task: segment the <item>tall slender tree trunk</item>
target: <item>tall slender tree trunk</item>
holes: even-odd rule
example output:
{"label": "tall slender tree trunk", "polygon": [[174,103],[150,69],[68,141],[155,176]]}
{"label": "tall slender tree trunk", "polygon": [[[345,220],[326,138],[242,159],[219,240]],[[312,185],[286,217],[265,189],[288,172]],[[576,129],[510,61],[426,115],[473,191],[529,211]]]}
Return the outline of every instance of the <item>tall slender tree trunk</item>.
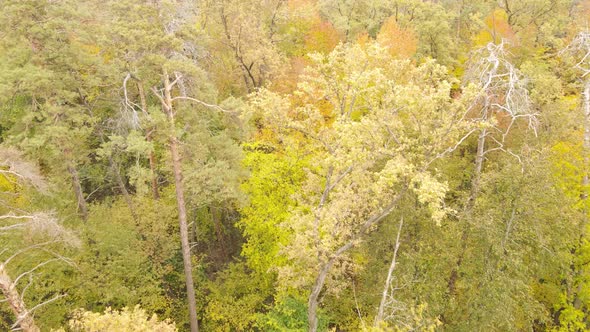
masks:
{"label": "tall slender tree trunk", "polygon": [[78,172],[76,168],[71,160],[70,156],[71,152],[67,149],[62,152],[64,153],[67,165],[66,168],[71,177],[73,189],[77,200],[77,209],[84,222],[86,222],[88,218],[88,211],[86,202],[80,180]]}
{"label": "tall slender tree trunk", "polygon": [[487,129],[484,128],[481,132],[478,138],[477,152],[476,156],[475,165],[475,170],[472,182],[471,191],[468,205],[467,209],[471,210],[478,194],[480,189],[481,174],[482,172],[484,160],[485,146],[486,143]]}
{"label": "tall slender tree trunk", "polygon": [[398,201],[403,197],[407,190],[409,185],[405,184],[397,195],[391,200],[390,204],[386,206],[379,211],[369,217],[362,225],[357,233],[351,236],[351,238],[334,252],[328,256],[326,260],[320,259],[320,268],[308,299],[308,331],[312,332],[316,332],[318,327],[318,320],[317,313],[319,302],[319,296],[323,288],[327,276],[331,268],[335,262],[343,254],[355,246],[355,243],[373,226],[381,221],[390,214],[397,205]]}
{"label": "tall slender tree trunk", "polygon": [[584,123],[583,151],[584,157],[584,174],[582,184],[583,186],[582,199],[588,199],[588,193],[589,177],[588,173],[590,169],[590,79],[586,79],[584,86],[583,97]]}
{"label": "tall slender tree trunk", "polygon": [[139,221],[131,196],[128,191],[116,163],[109,154],[109,163],[112,170],[114,174],[118,186],[125,201],[129,208],[131,214],[135,222]]}
{"label": "tall slender tree trunk", "polygon": [[77,201],[78,212],[84,221],[87,221],[88,217],[88,211],[86,202],[81,185],[78,172],[76,168],[71,165],[67,165],[67,169],[70,174],[72,181],[74,191]]}
{"label": "tall slender tree trunk", "polygon": [[[475,163],[475,168],[469,197],[465,207],[464,213],[467,218],[470,218],[474,204],[480,189],[481,174],[483,169],[487,129],[483,128],[478,138],[478,142]],[[453,268],[449,277],[447,289],[450,296],[455,296],[456,284],[458,277],[458,272],[462,265],[467,246],[467,242],[470,230],[469,220],[462,232],[461,239],[461,247],[459,255],[454,268]],[[488,119],[486,115],[484,119]]]}
{"label": "tall slender tree trunk", "polygon": [[401,217],[395,243],[394,251],[391,263],[388,272],[382,296],[378,310],[377,316],[376,316],[374,324],[377,328],[379,324],[383,319],[384,311],[389,291],[391,286],[393,273],[397,264],[397,254],[399,249],[400,243],[400,238],[401,232],[403,225],[403,219]]}
{"label": "tall slender tree trunk", "polygon": [[[120,191],[123,196],[126,203],[135,222],[139,221],[133,202],[124,182],[120,172],[117,164],[110,153],[108,156],[109,165],[114,176]],[[104,133],[101,128],[99,133],[100,139],[103,145],[105,142],[104,137]]]}
{"label": "tall slender tree trunk", "polygon": [[[581,200],[586,201],[588,198],[588,194],[590,182],[588,174],[590,170],[590,79],[586,79],[584,85],[584,89],[582,93],[583,101],[584,124],[583,145],[583,153],[584,159],[582,185]],[[585,202],[584,206],[584,221],[576,251],[580,251],[583,245],[585,238],[586,231],[588,216],[588,210]],[[579,283],[576,289],[573,302],[574,308],[579,309],[582,307],[582,300],[579,295],[582,291],[583,283]],[[579,268],[574,274],[580,275],[583,271]]]}
{"label": "tall slender tree trunk", "polygon": [[[150,151],[148,157],[151,175],[151,183],[152,193],[155,200],[158,200],[160,196],[159,195],[156,168],[156,161],[154,151]],[[147,109],[147,102],[145,92],[142,83],[138,81],[137,86],[139,94],[142,111],[146,117],[150,117]],[[152,132],[155,128],[149,128],[147,131],[145,136],[148,143],[152,143]]]}
{"label": "tall slender tree trunk", "polygon": [[333,257],[321,265],[320,271],[317,277],[313,286],[312,291],[309,297],[308,302],[308,332],[316,332],[318,327],[318,322],[317,311],[319,303],[318,299],[325,282],[325,280],[336,258]]}
{"label": "tall slender tree trunk", "polygon": [[7,273],[3,264],[0,264],[0,290],[6,299],[11,310],[16,317],[18,325],[25,332],[39,332],[40,330],[36,325],[32,316],[26,307],[26,306],[13,281]]}
{"label": "tall slender tree trunk", "polygon": [[224,258],[228,257],[226,248],[222,222],[223,218],[223,214],[220,211],[220,207],[215,204],[210,206],[209,207],[211,218],[212,219],[216,235],[217,241],[220,245],[221,253]]}
{"label": "tall slender tree trunk", "polygon": [[175,124],[173,104],[171,93],[172,86],[166,70],[164,73],[164,89],[163,108],[169,119],[170,129],[169,144],[172,161],[178,210],[181,242],[181,249],[183,258],[185,279],[186,279],[187,297],[189,308],[190,324],[191,332],[198,332],[197,310],[192,270],[192,263],[190,249],[186,208],[183,186],[182,182],[183,178],[181,166],[181,158],[178,149],[178,141],[175,133]]}

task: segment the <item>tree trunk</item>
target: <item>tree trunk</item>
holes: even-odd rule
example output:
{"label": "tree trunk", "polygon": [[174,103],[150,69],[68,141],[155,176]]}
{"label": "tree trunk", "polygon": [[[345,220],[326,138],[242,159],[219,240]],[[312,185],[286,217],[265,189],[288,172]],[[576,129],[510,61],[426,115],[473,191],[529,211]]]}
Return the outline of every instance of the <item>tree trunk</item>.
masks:
{"label": "tree trunk", "polygon": [[[151,175],[152,177],[151,181],[152,193],[155,200],[159,200],[159,193],[157,179],[156,167],[156,163],[154,151],[150,151],[148,157]],[[143,86],[141,82],[137,82],[137,86],[139,94],[142,111],[146,117],[149,117],[149,114],[147,110],[147,103],[145,93]],[[147,142],[150,143],[152,142],[152,132],[155,128],[150,128],[146,133],[145,137]]]}
{"label": "tree trunk", "polygon": [[472,182],[471,191],[468,204],[467,206],[467,210],[471,210],[479,191],[481,175],[483,167],[485,148],[487,129],[484,128],[480,134],[478,138],[477,152],[476,156],[475,165],[475,170]]}
{"label": "tree trunk", "polygon": [[228,258],[227,252],[225,244],[225,238],[223,232],[223,227],[222,223],[223,217],[222,213],[219,211],[220,207],[216,205],[209,206],[210,213],[213,223],[216,235],[217,241],[220,245],[221,253],[224,258]]}
{"label": "tree trunk", "polygon": [[589,176],[588,175],[590,161],[589,157],[590,151],[590,79],[587,79],[585,82],[583,94],[584,123],[583,151],[584,157],[584,175],[582,183],[583,186],[582,199],[587,199],[588,195]]}
{"label": "tree trunk", "polygon": [[331,267],[335,260],[335,256],[321,266],[320,271],[316,279],[310,295],[308,301],[308,328],[309,332],[316,332],[318,327],[318,321],[317,312],[319,301],[318,302],[319,295],[324,286],[325,280]]}
{"label": "tree trunk", "polygon": [[368,218],[362,225],[357,233],[352,236],[348,241],[337,249],[330,257],[327,261],[320,263],[320,270],[317,276],[308,299],[308,330],[311,332],[316,332],[318,325],[317,311],[319,300],[318,302],[319,295],[324,286],[325,280],[334,262],[344,253],[355,246],[358,240],[375,225],[389,215],[397,205],[398,201],[402,198],[408,188],[408,184],[405,184],[397,195],[391,200],[390,204]]}
{"label": "tree trunk", "polygon": [[397,262],[397,255],[400,244],[400,238],[401,232],[403,225],[403,219],[401,217],[396,240],[394,251],[391,263],[388,272],[382,296],[377,315],[375,319],[375,327],[378,327],[378,325],[383,319],[384,310],[389,290],[391,286],[393,272],[394,272]]}
{"label": "tree trunk", "polygon": [[109,162],[112,170],[115,176],[115,179],[127,205],[128,205],[130,212],[135,222],[139,221],[131,196],[128,191],[123,180],[118,168],[111,155],[109,155]]}
{"label": "tree trunk", "polygon": [[[467,219],[471,216],[471,212],[474,206],[480,187],[480,183],[484,160],[485,148],[487,132],[487,129],[483,128],[478,138],[478,142],[475,163],[475,170],[472,181],[471,192],[464,210],[466,218]],[[455,296],[456,284],[458,277],[458,271],[462,264],[467,247],[468,236],[470,231],[469,220],[463,230],[461,237],[461,250],[455,265],[450,274],[447,288],[449,296]]]}
{"label": "tree trunk", "polygon": [[170,150],[172,160],[175,183],[179,220],[181,244],[181,248],[182,252],[187,291],[187,298],[189,306],[190,324],[191,332],[198,332],[198,326],[196,300],[192,272],[192,264],[189,240],[186,207],[182,182],[183,178],[181,166],[181,160],[178,148],[178,141],[175,135],[175,124],[171,93],[172,86],[168,74],[164,71],[164,109],[168,116],[170,125],[170,134],[169,138]]}
{"label": "tree trunk", "polygon": [[[583,98],[584,125],[583,148],[583,153],[584,159],[581,200],[586,201],[588,198],[588,187],[590,183],[588,174],[590,167],[590,156],[589,158],[590,150],[590,79],[586,79],[584,86],[584,89],[582,94]],[[574,251],[581,251],[585,237],[588,216],[587,203],[584,203],[584,223],[582,227],[582,231],[579,237],[578,247]],[[580,297],[583,287],[583,283],[579,283],[577,287],[577,291],[575,292],[573,304],[574,308],[579,309],[582,307],[582,300]],[[579,270],[574,273],[579,276],[583,271]]]}
{"label": "tree trunk", "polygon": [[[88,211],[86,202],[80,180],[78,172],[74,165],[69,161],[67,161],[67,170],[71,176],[73,189],[77,200],[77,204],[78,212],[82,218],[85,223],[88,218]],[[70,160],[67,156],[70,152],[66,151],[66,160]]]}
{"label": "tree trunk", "polygon": [[25,332],[39,332],[40,330],[36,325],[32,316],[25,306],[25,304],[17,290],[15,285],[5,269],[4,265],[0,264],[0,288],[10,307],[17,320],[17,325]]}

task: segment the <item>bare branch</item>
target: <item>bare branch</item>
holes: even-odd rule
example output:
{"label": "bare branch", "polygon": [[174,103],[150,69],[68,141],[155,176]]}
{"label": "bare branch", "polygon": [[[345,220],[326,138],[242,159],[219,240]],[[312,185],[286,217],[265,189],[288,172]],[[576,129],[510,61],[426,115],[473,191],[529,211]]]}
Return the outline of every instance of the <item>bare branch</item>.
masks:
{"label": "bare branch", "polygon": [[[128,80],[132,78],[132,75],[128,72],[123,81],[123,93],[124,97],[123,102],[124,107],[122,108],[125,110],[131,110],[130,120],[127,120],[132,128],[141,128],[138,113],[136,110],[136,108],[143,110],[140,106],[130,101],[128,94],[127,84]],[[128,116],[124,116],[128,118]]]}
{"label": "bare branch", "polygon": [[24,315],[20,317],[19,318],[18,316],[16,322],[10,327],[13,329],[20,325],[21,322],[29,316],[31,316],[33,312],[41,307],[57,300],[66,296],[68,295],[66,294],[59,294],[61,295],[57,295],[50,299],[36,305],[32,308],[30,310],[26,311]]}
{"label": "bare branch", "polygon": [[57,300],[67,296],[69,294],[65,293],[64,294],[60,294],[53,297],[53,298],[46,301],[38,304],[29,310],[29,314],[33,313],[36,310],[41,307]]}
{"label": "bare branch", "polygon": [[59,242],[60,241],[53,240],[52,241],[48,241],[29,246],[25,248],[21,249],[17,251],[7,259],[3,262],[0,264],[0,268],[6,266],[15,258],[21,254],[31,250],[43,247],[53,243]]}
{"label": "bare branch", "polygon": [[161,92],[160,93],[156,87],[152,87],[151,90],[156,97],[158,98],[161,103],[162,107],[166,110],[165,111],[169,112],[169,108],[165,101],[163,96]]}
{"label": "bare branch", "polygon": [[21,152],[15,149],[6,147],[0,147],[0,174],[5,175],[13,175],[22,181],[26,181],[40,191],[43,192],[47,190],[47,185],[40,171],[36,165],[25,160]]}
{"label": "bare branch", "polygon": [[457,142],[456,144],[448,148],[447,149],[440,153],[430,161],[426,164],[428,165],[432,164],[434,161],[443,157],[450,153],[454,152],[460,145],[474,133],[478,131],[478,129],[472,129],[462,137]]}
{"label": "bare branch", "polygon": [[350,165],[347,169],[340,174],[337,179],[333,182],[329,188],[330,191],[334,189],[336,186],[338,184],[343,180],[345,176],[349,174],[353,169],[353,165]]}
{"label": "bare branch", "polygon": [[219,106],[219,105],[207,103],[201,100],[192,97],[184,96],[179,96],[172,98],[172,101],[179,100],[186,100],[198,103],[204,106],[215,109],[222,112],[227,113],[237,113],[239,112],[235,111],[226,110]]}
{"label": "bare branch", "polygon": [[36,266],[29,270],[20,274],[15,280],[14,278],[13,284],[16,285],[18,284],[19,280],[23,277],[27,275],[29,275],[36,270],[50,263],[61,260],[58,258],[54,258],[56,259],[51,259],[38,264]]}
{"label": "bare branch", "polygon": [[567,47],[560,51],[558,54],[562,55],[564,54],[577,55],[581,54],[581,58],[574,67],[582,71],[582,77],[584,77],[590,73],[590,61],[588,61],[590,54],[590,31],[583,31],[578,34]]}
{"label": "bare branch", "polygon": [[332,256],[332,258],[337,258],[345,252],[352,248],[356,243],[359,238],[374,225],[379,222],[390,214],[397,205],[400,199],[401,199],[408,189],[408,184],[405,184],[401,191],[395,196],[393,198],[388,205],[383,208],[378,212],[374,214],[365,221],[360,228],[359,231],[352,235],[348,241],[348,242],[341,246]]}
{"label": "bare branch", "polygon": [[183,76],[180,73],[176,72],[175,73],[175,80],[170,83],[169,88],[171,89],[178,83],[179,83]]}
{"label": "bare branch", "polygon": [[26,292],[31,284],[32,284],[33,280],[33,275],[31,274],[29,274],[29,282],[27,284],[23,289],[20,296],[22,302],[23,301],[24,303],[24,297]]}

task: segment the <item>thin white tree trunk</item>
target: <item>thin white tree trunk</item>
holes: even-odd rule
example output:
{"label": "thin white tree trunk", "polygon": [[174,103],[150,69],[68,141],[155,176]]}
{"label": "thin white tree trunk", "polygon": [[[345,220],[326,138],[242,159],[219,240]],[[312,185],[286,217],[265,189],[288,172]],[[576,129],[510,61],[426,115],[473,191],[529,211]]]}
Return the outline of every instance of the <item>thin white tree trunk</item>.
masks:
{"label": "thin white tree trunk", "polygon": [[[582,91],[583,102],[584,124],[583,147],[583,154],[584,158],[582,186],[581,199],[584,201],[588,199],[589,179],[588,171],[589,173],[590,153],[590,79],[586,79],[583,92]],[[580,309],[582,306],[582,301],[579,295],[582,291],[583,283],[579,283],[575,295],[573,303],[575,309]],[[580,248],[585,237],[586,229],[587,225],[588,211],[585,211],[585,215],[583,229],[580,235]],[[584,209],[587,209],[584,203]],[[579,270],[577,274],[581,273]]]}
{"label": "thin white tree trunk", "polygon": [[582,183],[583,186],[582,199],[586,199],[588,196],[588,192],[589,178],[588,173],[589,169],[590,139],[590,79],[586,79],[583,92],[583,99],[584,121],[583,153],[584,157],[584,175]]}
{"label": "thin white tree trunk", "polygon": [[318,322],[317,311],[319,304],[318,300],[328,274],[335,261],[341,257],[345,252],[354,247],[357,242],[370,228],[378,223],[390,214],[397,205],[398,201],[401,199],[408,189],[407,183],[402,189],[392,200],[389,205],[385,207],[380,211],[374,214],[365,221],[358,232],[351,237],[347,242],[337,249],[334,253],[330,255],[328,259],[320,264],[320,269],[313,286],[308,301],[308,332],[316,332],[318,327]]}
{"label": "thin white tree trunk", "polygon": [[397,264],[397,255],[400,244],[400,237],[403,225],[403,216],[400,220],[399,226],[396,238],[395,246],[393,255],[391,263],[388,272],[383,292],[377,315],[375,319],[375,327],[377,327],[379,323],[383,320],[383,316],[389,290],[391,286],[392,279],[393,273]]}
{"label": "thin white tree trunk", "polygon": [[308,322],[309,328],[307,329],[311,332],[316,332],[318,327],[318,322],[317,311],[319,303],[318,299],[325,282],[325,280],[336,258],[332,258],[322,266],[314,284],[312,291],[308,300]]}

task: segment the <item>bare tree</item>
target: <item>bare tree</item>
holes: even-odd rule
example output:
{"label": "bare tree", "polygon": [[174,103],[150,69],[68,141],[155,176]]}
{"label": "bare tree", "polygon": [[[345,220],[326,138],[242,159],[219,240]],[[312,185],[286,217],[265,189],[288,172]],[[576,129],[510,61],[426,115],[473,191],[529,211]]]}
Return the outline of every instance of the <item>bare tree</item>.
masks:
{"label": "bare tree", "polygon": [[526,87],[527,82],[523,75],[509,60],[509,54],[506,50],[504,41],[498,44],[490,43],[485,47],[478,50],[471,56],[473,60],[468,69],[465,79],[465,84],[474,84],[478,91],[468,111],[475,113],[475,120],[480,123],[481,130],[478,137],[475,164],[475,170],[468,207],[472,205],[480,188],[480,179],[486,154],[496,151],[506,152],[520,160],[518,156],[505,146],[506,139],[516,121],[522,118],[528,122],[529,128],[536,132],[537,120],[536,113],[532,112],[528,91]]}
{"label": "bare tree", "polygon": [[162,110],[167,117],[170,125],[168,137],[169,137],[169,147],[171,155],[175,185],[180,228],[181,246],[187,290],[187,296],[189,304],[191,331],[195,332],[198,331],[198,323],[196,314],[197,310],[192,272],[192,267],[191,254],[188,231],[188,227],[186,207],[186,200],[184,194],[183,184],[182,161],[179,149],[179,141],[175,133],[176,124],[175,122],[176,110],[175,103],[182,101],[186,101],[194,103],[221,111],[228,112],[217,105],[211,104],[192,97],[182,95],[173,97],[173,89],[176,87],[181,87],[183,77],[178,73],[175,74],[175,79],[171,80],[169,74],[164,68],[162,78],[163,88],[152,87],[152,93],[161,101]]}
{"label": "bare tree", "polygon": [[[529,127],[536,135],[537,115],[532,109],[528,91],[526,87],[527,82],[523,75],[510,61],[510,55],[507,51],[505,41],[498,44],[491,43],[473,53],[465,77],[465,89],[474,88],[475,92],[474,97],[467,109],[467,116],[473,117],[479,128],[474,166],[474,172],[471,183],[470,194],[464,208],[464,216],[469,219],[480,190],[480,183],[485,159],[487,154],[497,151],[506,153],[514,157],[521,163],[520,157],[506,146],[506,140],[511,130],[517,121],[522,120],[526,121]],[[455,292],[455,286],[458,275],[458,270],[462,264],[467,244],[469,232],[469,227],[464,227],[461,239],[461,250],[455,266],[452,270],[448,280],[448,291],[452,296]]]}
{"label": "bare tree", "polygon": [[164,70],[163,77],[163,89],[159,90],[155,87],[152,88],[153,93],[161,100],[162,109],[168,118],[170,126],[169,143],[169,147],[171,155],[175,183],[180,229],[181,247],[184,266],[184,271],[187,290],[187,297],[189,304],[190,323],[192,332],[196,332],[199,330],[197,316],[196,317],[197,310],[192,272],[192,264],[189,240],[186,207],[183,185],[183,177],[181,165],[181,159],[178,146],[179,144],[178,139],[175,134],[175,117],[176,111],[173,104],[172,89],[178,82],[179,78],[171,82],[168,71]]}
{"label": "bare tree", "polygon": [[[79,245],[79,241],[72,233],[61,226],[54,214],[45,212],[27,213],[17,208],[13,208],[8,204],[3,204],[5,209],[11,209],[0,216],[0,237],[7,236],[13,238],[19,234],[27,234],[31,238],[43,238],[30,244],[13,248],[7,245],[0,251],[0,279],[0,293],[3,298],[0,302],[7,302],[15,317],[13,329],[19,328],[27,332],[35,332],[40,331],[34,320],[34,312],[41,307],[67,295],[59,293],[50,299],[30,307],[26,305],[24,298],[27,290],[33,281],[33,273],[47,264],[60,261],[72,264],[70,260],[60,255],[52,249],[56,244]],[[0,175],[9,180],[13,179],[20,183],[27,183],[43,190],[46,185],[35,166],[22,160],[19,151],[3,148],[0,151]],[[49,258],[31,268],[12,277],[9,272],[8,265],[19,257],[27,254],[33,251],[41,251],[47,254]],[[20,284],[24,279],[29,281],[26,286],[20,288]],[[5,159],[8,155],[11,159]]]}
{"label": "bare tree", "polygon": [[[16,318],[12,328],[20,327],[23,331],[32,332],[40,331],[34,321],[33,314],[38,308],[55,301],[67,295],[65,294],[58,294],[51,298],[32,307],[28,307],[25,303],[24,299],[26,291],[33,281],[33,273],[44,266],[54,262],[61,261],[71,265],[71,261],[51,250],[52,245],[62,242],[66,242],[70,244],[78,244],[77,239],[73,236],[59,224],[52,214],[44,213],[38,213],[27,215],[18,215],[8,214],[0,216],[2,223],[0,227],[0,236],[21,231],[40,233],[49,240],[32,244],[14,251],[10,256],[3,260],[0,264],[0,290],[6,302],[7,302]],[[19,256],[21,256],[35,250],[39,250],[47,253],[54,258],[50,258],[19,274],[13,280],[8,272],[8,267],[9,263]],[[19,292],[18,286],[21,281],[25,280],[28,276],[29,283]],[[0,258],[9,250],[6,248],[0,252]]]}

